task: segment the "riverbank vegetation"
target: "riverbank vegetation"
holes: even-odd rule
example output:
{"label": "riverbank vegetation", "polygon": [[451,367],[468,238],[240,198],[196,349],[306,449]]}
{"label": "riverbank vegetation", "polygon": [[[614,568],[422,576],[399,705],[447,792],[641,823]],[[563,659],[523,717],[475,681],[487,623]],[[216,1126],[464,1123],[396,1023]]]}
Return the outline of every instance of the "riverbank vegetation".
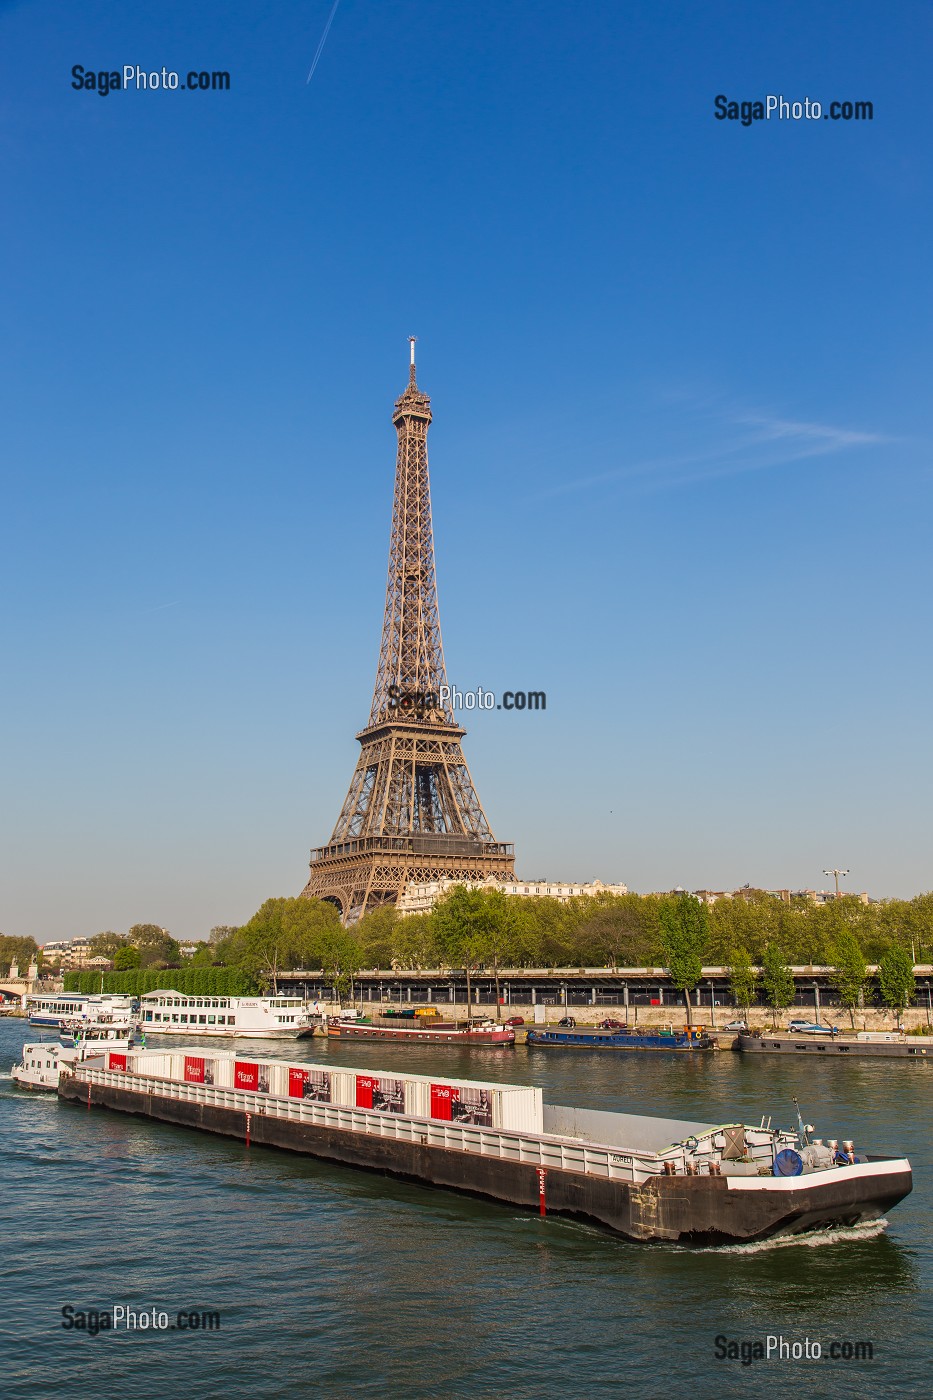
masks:
{"label": "riverbank vegetation", "polygon": [[[216,974],[227,969],[243,975],[243,991],[275,986],[280,973],[297,969],[320,970],[339,987],[364,969],[464,968],[497,976],[503,968],[669,967],[683,991],[695,988],[701,965],[729,968],[740,1004],[760,985],[770,1005],[787,1005],[789,966],[834,966],[842,1004],[853,1008],[863,993],[869,964],[882,964],[882,993],[893,1008],[905,1000],[905,967],[933,960],[933,894],[867,905],[850,896],[817,907],[800,898],[786,903],[763,891],[749,889],[706,906],[689,894],[602,896],[572,899],[507,897],[499,890],[455,888],[429,913],[400,918],[392,907],[377,909],[351,929],[343,928],[334,905],[304,898],[271,898],[242,927],[219,926],[183,958],[177,941],[157,925],[135,925],[127,935],[105,933],[92,940],[91,951],[114,960],[114,972],[104,974],[106,988],[120,977],[120,991],[176,985],[169,972]],[[81,991],[87,978],[100,990],[100,972],[67,975]]]}

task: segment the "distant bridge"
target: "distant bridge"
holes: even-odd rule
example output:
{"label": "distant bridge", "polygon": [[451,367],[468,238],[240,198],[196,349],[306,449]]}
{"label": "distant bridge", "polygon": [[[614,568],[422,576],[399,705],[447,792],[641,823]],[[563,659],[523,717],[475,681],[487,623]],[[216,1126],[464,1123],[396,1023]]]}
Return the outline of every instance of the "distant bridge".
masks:
{"label": "distant bridge", "polygon": [[35,978],[31,979],[19,977],[0,978],[0,992],[21,998],[25,996],[41,992],[54,992],[60,989],[60,980]]}

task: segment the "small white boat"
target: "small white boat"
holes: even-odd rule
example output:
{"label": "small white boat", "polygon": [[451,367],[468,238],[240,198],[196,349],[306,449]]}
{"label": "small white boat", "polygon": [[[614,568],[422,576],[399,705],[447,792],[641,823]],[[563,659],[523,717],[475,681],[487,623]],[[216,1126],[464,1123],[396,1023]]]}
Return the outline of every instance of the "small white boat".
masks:
{"label": "small white boat", "polygon": [[68,1047],[83,1045],[91,1046],[102,1044],[107,1048],[118,1049],[123,1045],[130,1047],[136,1043],[136,1024],[130,1020],[119,1020],[106,1016],[97,1021],[63,1021],[60,1031],[60,1040],[62,1045]]}
{"label": "small white boat", "polygon": [[151,1034],[181,1036],[190,1040],[192,1036],[293,1039],[310,1035],[321,1019],[302,998],[289,996],[255,997],[201,996],[187,995],[171,989],[160,989],[144,994],[140,999],[140,1024],[143,1031]]}
{"label": "small white boat", "polygon": [[63,1047],[57,1042],[47,1041],[24,1044],[22,1062],[11,1068],[11,1080],[22,1088],[57,1092],[59,1081],[59,1054]]}
{"label": "small white boat", "polygon": [[57,1092],[62,1068],[71,1069],[75,1063],[87,1061],[103,1063],[106,1051],[125,1052],[134,1047],[136,1039],[132,1024],[108,1022],[101,1024],[71,1023],[71,1029],[63,1028],[60,1041],[48,1040],[24,1044],[22,1062],[12,1067],[10,1076],[13,1082],[24,1088]]}

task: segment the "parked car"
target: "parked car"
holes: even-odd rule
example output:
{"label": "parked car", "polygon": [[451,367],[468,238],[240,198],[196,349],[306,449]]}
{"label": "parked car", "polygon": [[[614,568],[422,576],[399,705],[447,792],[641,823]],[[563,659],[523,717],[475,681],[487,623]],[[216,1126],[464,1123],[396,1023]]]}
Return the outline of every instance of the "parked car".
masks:
{"label": "parked car", "polygon": [[729,1022],[721,1028],[724,1032],[734,1032],[736,1033],[747,1032],[748,1028],[747,1022],[743,1019],[738,1019]]}
{"label": "parked car", "polygon": [[611,1018],[607,1018],[597,1023],[597,1028],[611,1030],[619,1029],[623,1028],[624,1023],[616,1019]]}
{"label": "parked car", "polygon": [[560,1019],[557,1023],[559,1027],[573,1028],[576,1024],[575,1018],[569,1015]]}
{"label": "parked car", "polygon": [[513,1016],[506,1019],[504,1023],[507,1026],[517,1026],[524,1025],[525,1023],[524,1017],[520,1016]]}

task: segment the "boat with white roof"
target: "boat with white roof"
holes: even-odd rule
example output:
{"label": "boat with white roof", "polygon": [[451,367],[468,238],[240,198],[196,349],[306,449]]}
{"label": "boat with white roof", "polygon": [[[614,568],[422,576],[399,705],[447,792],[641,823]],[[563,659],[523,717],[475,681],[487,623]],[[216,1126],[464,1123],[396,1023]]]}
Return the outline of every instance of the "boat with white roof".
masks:
{"label": "boat with white roof", "polygon": [[233,1038],[294,1039],[310,1035],[321,1019],[302,998],[287,996],[257,997],[197,995],[185,994],[172,989],[159,989],[142,995],[140,1002],[141,1029],[150,1034],[189,1037],[200,1036]]}
{"label": "boat with white roof", "polygon": [[36,994],[27,996],[26,1011],[29,1025],[59,1029],[64,1021],[100,1022],[109,1019],[128,1021],[132,1019],[135,1006],[135,999],[127,995],[106,994],[92,995],[65,992]]}

